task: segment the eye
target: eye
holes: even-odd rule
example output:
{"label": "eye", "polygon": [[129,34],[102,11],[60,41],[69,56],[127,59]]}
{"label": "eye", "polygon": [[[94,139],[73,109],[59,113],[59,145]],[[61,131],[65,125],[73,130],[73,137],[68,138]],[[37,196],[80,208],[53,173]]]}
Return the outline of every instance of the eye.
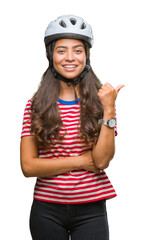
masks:
{"label": "eye", "polygon": [[75,51],[76,54],[81,54],[83,51],[83,49],[81,48],[76,48]]}
{"label": "eye", "polygon": [[66,51],[64,49],[60,49],[56,51],[58,52],[56,53],[62,54]]}
{"label": "eye", "polygon": [[83,51],[80,49],[76,49],[75,52],[77,53],[81,53]]}

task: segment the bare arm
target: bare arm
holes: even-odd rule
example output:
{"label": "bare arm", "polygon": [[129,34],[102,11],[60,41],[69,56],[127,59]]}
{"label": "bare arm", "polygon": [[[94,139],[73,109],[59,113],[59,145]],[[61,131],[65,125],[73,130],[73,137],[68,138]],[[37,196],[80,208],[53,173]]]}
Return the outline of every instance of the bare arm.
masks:
{"label": "bare arm", "polygon": [[[115,151],[115,138],[114,129],[111,129],[106,126],[102,125],[98,141],[96,145],[93,149],[92,154],[96,167],[100,169],[104,169],[108,167],[109,164],[111,159],[113,158]],[[115,117],[115,100],[119,91],[125,85],[122,85],[118,86],[115,90],[110,84],[106,83],[99,91],[98,94],[100,98],[102,105],[104,109],[104,114],[103,119],[106,120],[110,119]]]}
{"label": "bare arm", "polygon": [[38,147],[34,137],[32,136],[27,136],[29,137],[24,137],[21,139],[20,154],[22,171],[26,177],[47,177],[61,174],[69,172],[75,170],[80,169],[84,169],[88,171],[98,172],[98,170],[95,165],[92,158],[91,151],[89,151],[82,155],[73,157],[57,158],[53,159],[43,158],[39,158],[38,155]]}

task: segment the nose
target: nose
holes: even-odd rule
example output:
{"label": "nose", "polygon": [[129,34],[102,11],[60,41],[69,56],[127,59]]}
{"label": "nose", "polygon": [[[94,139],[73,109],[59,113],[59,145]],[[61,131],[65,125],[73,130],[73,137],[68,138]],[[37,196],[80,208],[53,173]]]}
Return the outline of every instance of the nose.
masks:
{"label": "nose", "polygon": [[72,49],[68,50],[66,58],[67,61],[74,61],[75,59],[74,58],[74,54],[72,50],[70,50]]}

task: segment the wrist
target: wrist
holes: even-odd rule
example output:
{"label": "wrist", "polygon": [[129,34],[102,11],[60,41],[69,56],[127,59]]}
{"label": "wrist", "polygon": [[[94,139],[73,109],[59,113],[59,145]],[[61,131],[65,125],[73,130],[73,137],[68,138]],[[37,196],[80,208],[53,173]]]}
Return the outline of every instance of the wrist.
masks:
{"label": "wrist", "polygon": [[83,155],[79,155],[78,158],[77,165],[78,163],[77,167],[78,165],[78,169],[84,169],[84,155],[82,154]]}
{"label": "wrist", "polygon": [[84,168],[83,167],[83,155],[77,155],[79,156],[71,157],[72,159],[73,157],[74,169],[75,170]]}
{"label": "wrist", "polygon": [[111,118],[115,118],[115,106],[107,108],[104,109],[103,119],[107,120],[107,119]]}

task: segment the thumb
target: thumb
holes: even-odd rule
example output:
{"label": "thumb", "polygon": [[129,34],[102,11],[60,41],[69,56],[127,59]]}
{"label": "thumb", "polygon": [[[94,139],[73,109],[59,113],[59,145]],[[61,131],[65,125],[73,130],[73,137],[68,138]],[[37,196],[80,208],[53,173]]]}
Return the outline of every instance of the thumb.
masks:
{"label": "thumb", "polygon": [[115,89],[117,94],[119,93],[120,89],[124,87],[126,85],[120,84],[122,85],[118,85]]}

